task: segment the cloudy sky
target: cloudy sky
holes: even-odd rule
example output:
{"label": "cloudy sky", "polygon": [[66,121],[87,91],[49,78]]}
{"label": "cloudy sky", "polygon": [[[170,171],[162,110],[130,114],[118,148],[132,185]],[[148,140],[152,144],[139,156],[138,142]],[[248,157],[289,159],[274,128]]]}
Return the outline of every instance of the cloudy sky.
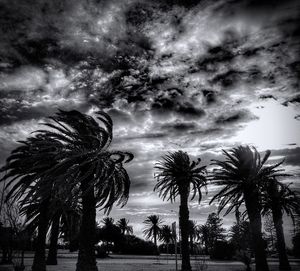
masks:
{"label": "cloudy sky", "polygon": [[[122,0],[65,0],[41,1],[0,0],[0,149],[0,163],[3,164],[10,151],[17,146],[16,141],[26,138],[31,132],[37,129],[42,119],[61,109],[76,109],[86,113],[91,113],[98,109],[106,110],[114,120],[114,136],[113,149],[129,150],[134,153],[136,159],[127,167],[132,180],[130,199],[122,210],[115,208],[110,215],[116,219],[126,216],[131,222],[137,235],[142,236],[142,222],[149,214],[160,214],[166,223],[175,222],[178,204],[163,203],[153,191],[155,184],[153,166],[167,151],[183,150],[188,152],[192,158],[201,157],[204,164],[209,164],[211,159],[221,158],[221,150],[240,144],[250,144],[257,147],[259,151],[272,150],[272,163],[285,157],[285,169],[294,176],[282,181],[293,182],[293,188],[300,190],[300,152],[299,31],[297,23],[300,14],[299,1],[219,0],[168,0],[162,1]],[[200,205],[195,202],[190,203],[190,214],[192,219],[204,224],[209,213],[216,210],[216,205],[209,206],[208,201],[217,189],[209,186],[209,192]],[[224,225],[228,227],[233,221],[232,215],[224,218]],[[286,231],[290,231],[291,223],[286,219]],[[100,211],[97,215],[99,220],[104,216]]]}

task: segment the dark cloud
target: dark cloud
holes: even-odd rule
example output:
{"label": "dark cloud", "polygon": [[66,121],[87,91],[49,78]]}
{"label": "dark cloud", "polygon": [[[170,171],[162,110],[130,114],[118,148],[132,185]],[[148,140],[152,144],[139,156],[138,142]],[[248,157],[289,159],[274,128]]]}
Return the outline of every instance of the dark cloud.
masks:
{"label": "dark cloud", "polygon": [[207,89],[203,89],[202,91],[203,95],[205,98],[206,103],[209,105],[215,103],[217,98],[216,92],[212,90]]}
{"label": "dark cloud", "polygon": [[231,124],[236,122],[245,121],[255,118],[249,111],[243,110],[242,111],[238,111],[228,112],[225,114],[218,116],[215,121],[216,124],[225,124],[223,125]]}
{"label": "dark cloud", "polygon": [[300,94],[296,94],[294,95],[286,101],[283,103],[283,105],[288,106],[289,103],[293,103],[296,104],[300,103]]}
{"label": "dark cloud", "polygon": [[177,122],[175,123],[170,123],[162,125],[161,129],[166,130],[169,132],[188,132],[189,130],[193,130],[198,126],[193,122]]}
{"label": "dark cloud", "polygon": [[273,150],[272,152],[272,155],[279,156],[283,156],[285,165],[300,166],[300,148],[298,147],[290,149]]}

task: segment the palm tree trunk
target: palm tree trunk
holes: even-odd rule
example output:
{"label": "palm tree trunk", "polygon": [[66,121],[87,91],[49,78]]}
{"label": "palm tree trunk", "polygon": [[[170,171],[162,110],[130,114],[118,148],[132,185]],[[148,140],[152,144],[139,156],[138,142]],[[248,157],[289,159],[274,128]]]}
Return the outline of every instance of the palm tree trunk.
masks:
{"label": "palm tree trunk", "polygon": [[180,198],[179,217],[179,224],[181,231],[181,245],[182,261],[182,265],[181,270],[184,271],[191,271],[190,257],[189,250],[189,239],[188,241],[189,235],[189,231],[188,233],[189,227],[189,220],[188,199],[188,192],[184,192],[180,194]]}
{"label": "palm tree trunk", "polygon": [[96,216],[95,203],[94,188],[87,190],[87,186],[84,180],[81,184],[81,190],[86,191],[82,197],[82,218],[79,236],[79,248],[78,259],[76,267],[76,271],[97,271],[96,259],[95,254],[94,243],[96,239],[96,229],[95,220]]}
{"label": "palm tree trunk", "polygon": [[286,250],[285,240],[284,236],[283,227],[282,213],[280,207],[278,209],[278,206],[274,206],[272,209],[274,226],[276,230],[277,244],[276,244],[279,257],[279,269],[282,270],[291,270],[291,269],[287,255]]}
{"label": "palm tree trunk", "polygon": [[194,237],[190,236],[190,254],[193,255],[193,238]]}
{"label": "palm tree trunk", "polygon": [[268,271],[269,269],[266,257],[265,247],[264,245],[264,241],[262,237],[262,224],[261,220],[260,209],[258,201],[258,197],[254,196],[253,195],[251,190],[251,195],[250,195],[246,193],[244,194],[245,198],[245,203],[247,211],[249,217],[250,225],[252,236],[252,240],[255,256],[256,271]]}
{"label": "palm tree trunk", "polygon": [[38,230],[37,243],[36,241],[35,253],[33,262],[32,267],[32,271],[46,271],[46,257],[45,253],[46,245],[46,238],[48,227],[48,208],[49,200],[45,200],[41,203],[40,210],[39,219]]}
{"label": "palm tree trunk", "polygon": [[57,265],[57,247],[59,232],[60,214],[60,212],[58,212],[54,215],[51,229],[50,244],[47,260],[47,265]]}

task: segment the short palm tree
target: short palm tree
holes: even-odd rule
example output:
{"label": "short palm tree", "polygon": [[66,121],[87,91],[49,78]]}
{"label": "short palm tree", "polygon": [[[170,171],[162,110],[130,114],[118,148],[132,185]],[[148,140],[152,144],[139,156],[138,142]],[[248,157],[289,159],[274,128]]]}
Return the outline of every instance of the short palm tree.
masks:
{"label": "short palm tree", "polygon": [[166,244],[167,248],[167,255],[169,252],[169,245],[171,241],[172,241],[174,237],[172,233],[171,227],[168,225],[163,225],[161,229],[159,238],[162,242]]}
{"label": "short palm tree", "polygon": [[261,185],[264,180],[280,176],[282,176],[281,171],[276,168],[280,165],[278,164],[267,166],[265,164],[270,154],[268,150],[262,159],[257,150],[248,146],[240,146],[230,150],[229,152],[223,150],[225,157],[225,161],[214,160],[213,165],[217,166],[212,175],[212,184],[219,186],[221,186],[221,190],[213,197],[210,203],[216,200],[219,200],[219,212],[229,205],[225,215],[232,211],[235,208],[240,206],[244,202],[245,204],[250,223],[254,250],[255,254],[256,270],[263,271],[269,270],[266,258],[264,243],[262,236],[262,231],[261,212],[262,208],[261,203]]}
{"label": "short palm tree", "polygon": [[274,178],[266,180],[263,184],[263,214],[267,215],[272,213],[273,221],[275,227],[277,240],[277,249],[279,257],[279,266],[281,270],[290,270],[291,268],[288,259],[286,249],[283,227],[283,212],[292,217],[294,222],[294,214],[299,213],[300,207],[300,202],[298,194],[290,189],[288,185],[283,184]]}
{"label": "short palm tree", "polygon": [[153,239],[156,249],[157,247],[157,241],[159,237],[161,230],[161,225],[162,221],[160,217],[157,215],[150,215],[144,221],[145,227],[143,231],[143,232],[147,239]]}
{"label": "short palm tree", "polygon": [[209,239],[210,231],[209,227],[205,224],[203,225],[199,225],[197,228],[197,235],[198,239],[202,244],[202,246],[204,246],[205,255],[207,255],[209,254],[208,250],[209,244]]}
{"label": "short palm tree", "polygon": [[182,151],[176,151],[176,152],[167,154],[155,166],[157,183],[155,186],[154,191],[158,191],[163,200],[169,200],[173,203],[178,196],[180,197],[179,220],[179,224],[181,231],[181,240],[182,262],[182,270],[187,271],[191,270],[189,248],[189,219],[188,198],[191,193],[194,200],[198,193],[200,203],[202,197],[201,188],[206,188],[206,179],[205,175],[206,171],[206,166],[199,166],[201,159],[191,162],[188,154]]}
{"label": "short palm tree", "polygon": [[121,218],[117,223],[117,225],[120,229],[122,234],[125,235],[126,233],[129,234],[133,234],[133,230],[132,226],[129,225],[129,220],[125,218]]}
{"label": "short palm tree", "polygon": [[192,220],[189,220],[189,231],[190,247],[190,251],[192,255],[194,252],[193,248],[194,246],[194,239],[197,238],[197,222]]}

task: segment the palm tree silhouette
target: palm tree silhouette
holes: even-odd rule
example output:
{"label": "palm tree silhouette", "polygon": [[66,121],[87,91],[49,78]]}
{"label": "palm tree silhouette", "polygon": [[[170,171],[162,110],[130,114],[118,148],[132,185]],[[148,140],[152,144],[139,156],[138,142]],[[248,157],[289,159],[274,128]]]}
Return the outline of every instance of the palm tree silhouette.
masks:
{"label": "palm tree silhouette", "polygon": [[131,234],[133,234],[133,227],[129,225],[129,220],[125,218],[121,218],[117,223],[117,225],[120,229],[122,234],[125,235],[126,233],[130,235]]}
{"label": "palm tree silhouette", "polygon": [[229,152],[223,150],[226,160],[222,161],[214,160],[213,165],[217,166],[212,175],[212,184],[217,185],[222,187],[220,191],[211,199],[210,203],[216,200],[219,200],[219,212],[221,212],[228,204],[229,206],[225,214],[226,215],[235,208],[240,206],[244,201],[250,222],[254,250],[255,254],[256,270],[263,271],[269,270],[264,247],[264,242],[262,238],[262,231],[261,212],[262,208],[261,203],[261,185],[264,180],[274,178],[282,175],[278,169],[276,169],[277,165],[266,166],[265,163],[270,155],[270,151],[267,151],[263,159],[255,148],[251,148],[248,146],[240,146],[230,150]]}
{"label": "palm tree silhouette", "polygon": [[[54,188],[58,192],[60,187],[67,189],[69,197],[80,197],[82,206],[82,222],[80,227],[79,248],[77,267],[77,271],[97,271],[94,247],[96,206],[102,207],[108,214],[115,202],[123,207],[126,203],[129,195],[130,180],[122,162],[128,162],[133,159],[133,154],[126,152],[112,151],[108,149],[112,140],[112,120],[105,112],[96,112],[98,122],[90,116],[81,113],[77,111],[60,111],[44,124],[52,130],[38,130],[35,136],[25,141],[22,146],[16,149],[8,159],[7,165],[1,169],[8,172],[3,179],[13,177],[13,181],[9,182],[8,186],[14,184],[9,194],[16,200],[25,194],[24,202],[28,202],[42,199],[40,210],[41,216],[39,228],[39,234],[33,266],[33,270],[45,271],[45,236],[47,231],[49,202]],[[17,183],[12,182],[17,179]],[[77,194],[71,192],[75,190]]]}
{"label": "palm tree silhouette", "polygon": [[266,180],[263,184],[263,200],[262,198],[263,205],[263,214],[266,215],[272,213],[273,221],[275,227],[277,240],[276,244],[279,257],[279,266],[281,270],[290,270],[291,268],[288,259],[286,249],[283,227],[283,219],[282,217],[284,212],[288,215],[292,217],[294,222],[294,214],[299,213],[300,207],[300,202],[297,193],[290,190],[289,186],[283,184],[274,178]]}
{"label": "palm tree silhouette", "polygon": [[181,233],[182,268],[185,271],[191,270],[189,248],[189,219],[188,198],[191,192],[193,200],[198,193],[200,203],[202,197],[201,188],[206,188],[206,180],[205,176],[206,170],[206,166],[199,167],[200,159],[198,158],[197,162],[191,162],[188,154],[182,151],[178,151],[176,152],[167,154],[155,166],[157,183],[155,186],[154,191],[158,191],[163,200],[170,200],[171,202],[175,201],[176,197],[180,196],[179,222]]}
{"label": "palm tree silhouette", "polygon": [[167,248],[167,255],[169,252],[169,245],[171,241],[172,241],[174,236],[173,236],[171,228],[169,225],[163,225],[161,229],[159,238],[160,240],[161,241],[166,244]]}
{"label": "palm tree silhouette", "polygon": [[[97,270],[94,247],[94,243],[96,234],[96,206],[102,207],[108,214],[115,202],[123,207],[126,203],[129,195],[130,180],[128,175],[122,164],[128,162],[133,159],[133,155],[127,152],[111,151],[108,149],[112,140],[112,128],[113,124],[111,118],[105,112],[95,112],[98,122],[92,117],[74,110],[72,111],[60,111],[51,118],[52,122],[48,122],[44,124],[53,130],[39,130],[38,132],[47,138],[51,139],[46,142],[55,154],[58,164],[45,172],[50,178],[55,176],[55,180],[57,184],[66,186],[70,191],[79,186],[82,206],[82,222],[80,227],[78,260],[76,270],[79,271],[93,271]],[[62,146],[56,148],[56,142],[60,142]]]}
{"label": "palm tree silhouette", "polygon": [[193,248],[194,244],[194,239],[197,238],[197,222],[192,220],[189,220],[189,231],[190,247],[190,251],[192,255],[194,252]]}
{"label": "palm tree silhouette", "polygon": [[[24,141],[20,141],[21,145],[12,151],[10,156],[6,159],[6,164],[2,167],[0,171],[6,173],[0,181],[9,180],[5,188],[9,191],[5,200],[19,201],[20,206],[22,207],[21,212],[30,216],[27,220],[33,220],[31,224],[38,228],[38,233],[32,269],[34,271],[41,271],[46,270],[45,248],[45,242],[50,216],[49,212],[50,208],[51,199],[54,193],[54,180],[46,178],[46,171],[50,168],[56,165],[56,158],[52,148],[45,143],[49,141],[46,136],[39,134],[28,138]],[[61,142],[57,142],[55,147],[59,148]]]}
{"label": "palm tree silhouette", "polygon": [[159,237],[161,230],[161,225],[162,221],[160,217],[157,215],[150,215],[144,221],[145,227],[143,231],[143,232],[147,239],[153,239],[154,241],[155,246],[157,249],[157,240]]}
{"label": "palm tree silhouette", "polygon": [[205,224],[203,225],[199,225],[197,228],[197,236],[199,241],[201,241],[201,242],[204,247],[205,255],[207,255],[209,254],[208,249],[209,245],[209,234],[210,230],[208,226]]}

